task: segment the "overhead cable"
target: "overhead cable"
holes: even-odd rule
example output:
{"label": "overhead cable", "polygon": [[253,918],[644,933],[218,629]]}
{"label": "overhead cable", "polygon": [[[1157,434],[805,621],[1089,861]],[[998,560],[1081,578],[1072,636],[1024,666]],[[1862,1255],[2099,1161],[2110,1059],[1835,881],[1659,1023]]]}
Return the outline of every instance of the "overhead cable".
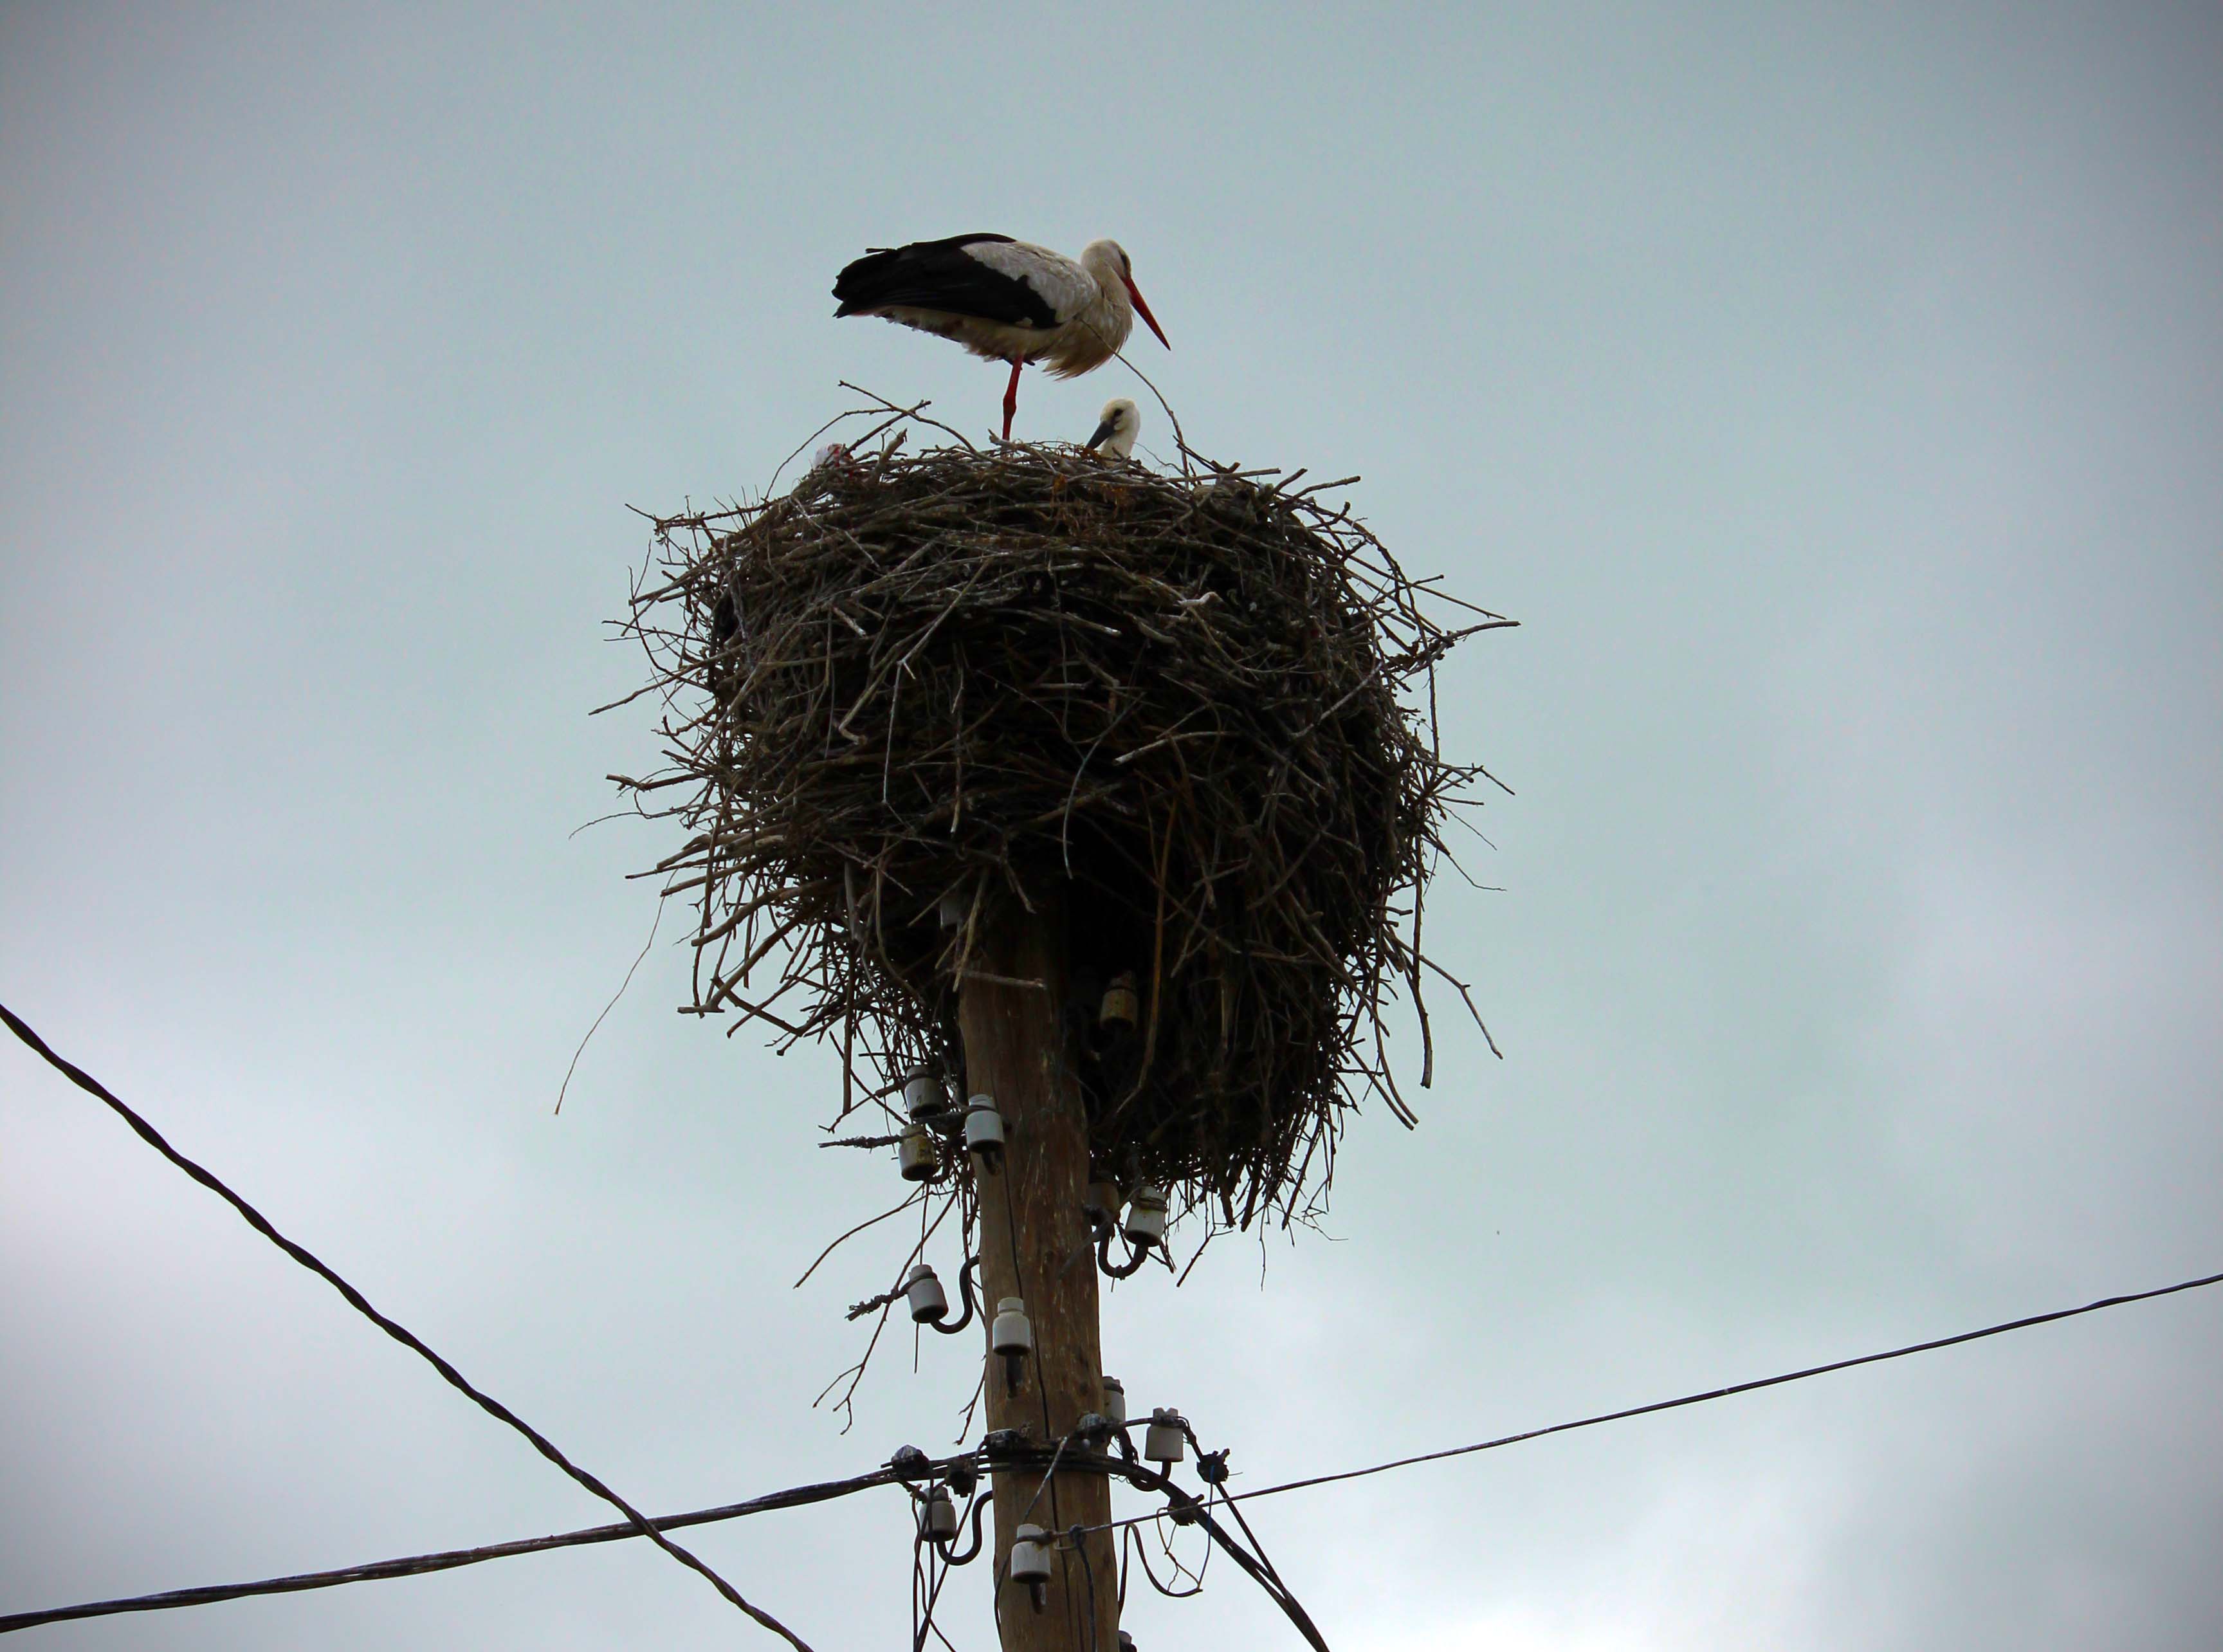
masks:
{"label": "overhead cable", "polygon": [[[2050,1311],[1955,1334],[1745,1382],[1501,1436],[1478,1442],[1399,1458],[1363,1467],[1288,1481],[1237,1494],[1223,1492],[1231,1504],[1352,1480],[1410,1466],[1477,1453],[1548,1436],[1725,1398],[1867,1365],[1892,1360],[2134,1303],[2223,1283],[2223,1271],[2149,1289],[2111,1296],[2072,1308]],[[1158,1518],[1151,1514],[1112,1522],[1105,1529]]]}
{"label": "overhead cable", "polygon": [[151,1146],[180,1170],[224,1200],[258,1233],[333,1287],[348,1303],[394,1340],[425,1359],[450,1384],[523,1435],[544,1456],[585,1489],[624,1513],[633,1529],[708,1580],[731,1604],[803,1652],[811,1652],[806,1643],[775,1618],[746,1599],[729,1582],[694,1554],[670,1540],[645,1516],[598,1478],[579,1466],[544,1435],[505,1405],[471,1384],[454,1366],[408,1329],[377,1310],[362,1294],[304,1247],[282,1234],[262,1214],[206,1169],[179,1153],[148,1122],[90,1075],[54,1051],[31,1027],[2,1004],[0,1018],[24,1044],[79,1088],[104,1102]]}
{"label": "overhead cable", "polygon": [[[628,1523],[256,1581],[182,1590],[0,1616],[0,1634],[54,1622],[129,1611],[151,1611],[409,1576],[562,1548],[648,1536],[705,1574],[753,1617],[809,1652],[791,1633],[744,1601],[706,1566],[663,1536],[663,1531],[819,1502],[947,1471],[956,1463],[985,1464],[979,1449],[929,1462],[922,1456],[844,1479],[796,1487],[741,1502],[649,1520],[579,1469],[511,1412],[476,1390],[413,1335],[382,1315],[321,1262],[284,1237],[209,1172],[181,1157],[148,1125],[89,1076],[56,1055],[17,1017],[0,1005],[0,1016],[24,1043],[75,1082],[110,1105],[165,1157],[231,1203],[253,1226],[338,1289],[354,1307],[433,1364],[450,1382],[520,1432],[567,1472],[627,1514]],[[1481,1453],[1556,1434],[1715,1401],[1865,1365],[1892,1360],[2222,1283],[2223,1271],[1886,1350],[1357,1468],[1300,1479],[1235,1495],[1222,1482],[1209,1483],[1256,1545],[1237,1504]],[[1254,1556],[1220,1528],[1207,1505],[1141,1465],[1091,1453],[1065,1463],[1066,1471],[1113,1473],[1169,1498],[1171,1508],[1061,1534],[1068,1542],[1090,1531],[1128,1527],[1173,1515],[1177,1522],[1199,1523],[1269,1595],[1316,1649],[1325,1643],[1259,1548]],[[986,1455],[986,1466],[1042,1469],[1046,1485],[1057,1470],[1065,1441],[1055,1447]]]}

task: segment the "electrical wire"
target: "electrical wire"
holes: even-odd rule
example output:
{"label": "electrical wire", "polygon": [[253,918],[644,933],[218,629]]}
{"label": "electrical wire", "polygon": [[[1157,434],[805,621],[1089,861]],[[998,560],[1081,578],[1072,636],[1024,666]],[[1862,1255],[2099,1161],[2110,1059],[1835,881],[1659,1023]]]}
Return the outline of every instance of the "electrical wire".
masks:
{"label": "electrical wire", "polygon": [[[1177,1522],[1200,1524],[1214,1544],[1229,1554],[1231,1560],[1256,1581],[1316,1652],[1330,1652],[1321,1633],[1292,1592],[1275,1577],[1214,1518],[1208,1506],[1173,1482],[1167,1475],[1135,1462],[1106,1454],[1090,1454],[1074,1461],[1071,1469],[1123,1477],[1142,1489],[1166,1496]],[[1137,1521],[1112,1521],[1094,1529],[1074,1525],[1068,1535],[1134,1524]],[[1169,1510],[1161,1510],[1140,1519],[1162,1519]],[[1145,1420],[1137,1419],[1127,1427],[1139,1426]],[[1139,1542],[1135,1552],[1143,1554]]]}
{"label": "electrical wire", "polygon": [[[196,1587],[0,1616],[0,1634],[47,1624],[125,1612],[174,1609],[264,1595],[303,1592],[360,1582],[395,1579],[565,1548],[627,1541],[641,1535],[637,1528],[628,1523],[613,1523],[538,1537],[428,1554],[248,1582]],[[653,1523],[660,1531],[712,1523],[823,1502],[886,1485],[904,1484],[906,1473],[885,1467],[844,1479],[795,1486],[744,1501],[654,1518]],[[977,1520],[973,1553],[979,1547]]]}
{"label": "electrical wire", "polygon": [[[1237,1499],[1226,1491],[1228,1451],[1207,1453],[1187,1418],[1180,1419],[1180,1428],[1197,1453],[1199,1476],[1207,1483],[1207,1506],[1212,1489],[1219,1492],[1222,1505],[1234,1516],[1266,1573],[1278,1585],[1283,1584],[1280,1574],[1245,1517]],[[1200,1587],[1202,1579],[1200,1573],[1197,1579]]]}
{"label": "electrical wire", "polygon": [[[289,1239],[207,1170],[176,1152],[151,1126],[88,1075],[54,1052],[21,1018],[0,1004],[0,1018],[30,1048],[74,1083],[106,1103],[165,1157],[229,1202],[252,1226],[333,1287],[360,1312],[435,1366],[447,1381],[520,1432],[576,1480],[627,1514],[628,1523],[241,1584],[212,1586],[0,1616],[0,1634],[55,1622],[130,1611],[162,1610],[419,1574],[554,1548],[646,1536],[709,1579],[729,1600],[804,1652],[809,1650],[793,1633],[749,1604],[698,1559],[663,1536],[664,1530],[824,1501],[967,1464],[996,1472],[1040,1466],[1055,1506],[1055,1478],[1066,1442],[985,1463],[980,1451],[778,1491],[747,1501],[650,1520],[570,1461],[513,1413],[479,1390],[406,1329],[380,1314],[352,1286]],[[1236,1495],[1211,1485],[1255,1547],[1258,1543],[1237,1504],[1484,1452],[1544,1437],[1718,1400],[2223,1283],[2223,1271],[1886,1350],[1347,1471],[1292,1480]],[[1158,1472],[1110,1454],[1086,1453],[1064,1469],[1117,1475],[1168,1498],[1176,1516],[1195,1522],[1274,1599],[1319,1652],[1326,1643],[1259,1547],[1256,1555],[1230,1537],[1209,1508]],[[1163,1510],[1093,1527],[1074,1526],[1064,1535],[1077,1545],[1095,1531],[1122,1530],[1118,1598],[1124,1605],[1126,1544],[1135,1525],[1164,1518]],[[971,1509],[977,1555],[988,1489],[984,1485]],[[929,1592],[924,1626],[931,1626],[933,1602],[948,1573],[946,1564]],[[1000,1620],[1000,1561],[995,1599]]]}
{"label": "electrical wire", "polygon": [[[1204,1504],[1187,1496],[1162,1477],[1158,1478],[1161,1488],[1173,1494],[1181,1512],[1202,1525],[1213,1542],[1256,1582],[1293,1624],[1315,1652],[1330,1652],[1323,1636],[1292,1592],[1266,1572],[1259,1561],[1231,1536]],[[1139,1485],[1144,1483],[1132,1468],[1115,1468]],[[1200,1568],[1197,1585],[1200,1589],[1203,1577]]]}
{"label": "electrical wire", "polygon": [[[2107,1297],[2075,1307],[2038,1314],[1966,1332],[1703,1391],[1505,1435],[1478,1442],[1397,1459],[1364,1467],[1288,1481],[1226,1498],[1230,1504],[1356,1479],[1418,1465],[1473,1454],[1552,1435],[1714,1401],[1857,1367],[1904,1358],[2094,1313],[2223,1283],[2223,1271],[2161,1287]],[[1105,1529],[1159,1518],[1155,1513],[1109,1523]]]}
{"label": "electrical wire", "polygon": [[1071,1549],[1080,1557],[1086,1584],[1087,1637],[1081,1644],[1093,1651],[1099,1644],[1099,1630],[1097,1589],[1093,1564],[1086,1552],[1087,1535],[1077,1524],[1069,1535]]}
{"label": "electrical wire", "polygon": [[[1187,1589],[1174,1589],[1159,1582],[1139,1538],[1135,1542],[1135,1558],[1140,1561],[1147,1579],[1156,1592],[1168,1598],[1178,1599],[1190,1598],[1201,1592],[1202,1587],[1200,1580],[1193,1586]],[[1177,1567],[1181,1564],[1175,1560],[1174,1563]]]}
{"label": "electrical wire", "polygon": [[335,1289],[355,1308],[388,1335],[426,1360],[450,1384],[524,1436],[544,1456],[585,1489],[625,1514],[632,1528],[708,1581],[733,1605],[802,1652],[811,1652],[806,1643],[771,1616],[752,1604],[705,1561],[664,1535],[654,1523],[599,1479],[576,1464],[549,1440],[506,1406],[469,1382],[454,1366],[408,1329],[377,1310],[362,1294],[304,1247],[280,1233],[264,1216],[208,1170],[179,1153],[148,1123],[85,1071],[60,1056],[22,1018],[0,1004],[0,1018],[26,1045],[79,1088],[104,1102],[152,1147],[192,1179],[224,1199],[257,1232]]}
{"label": "electrical wire", "polygon": [[[923,1652],[929,1636],[939,1638],[946,1648],[952,1644],[933,1619],[941,1590],[952,1569],[941,1545],[929,1538],[922,1523],[914,1541],[912,1652]],[[924,1571],[923,1586],[919,1574],[923,1561]]]}
{"label": "electrical wire", "polygon": [[992,1488],[984,1485],[973,1494],[965,1514],[960,1520],[960,1529],[969,1522],[971,1531],[970,1545],[960,1554],[953,1546],[943,1553],[943,1561],[948,1567],[962,1567],[977,1559],[985,1544],[983,1522],[986,1512],[992,1506]]}
{"label": "electrical wire", "polygon": [[[947,1647],[952,1643],[934,1621],[934,1616],[942,1588],[954,1568],[947,1555],[940,1552],[939,1546],[929,1544],[930,1557],[928,1563],[929,1587],[925,1602],[923,1614],[917,1630],[917,1643],[913,1652],[923,1652],[926,1635],[929,1631]],[[979,1548],[979,1534],[976,1527],[974,1547],[976,1554]]]}
{"label": "electrical wire", "polygon": [[1281,1577],[1242,1511],[1238,1499],[1228,1494],[1224,1485],[1220,1489],[1222,1504],[1232,1514],[1250,1542],[1262,1566],[1278,1586],[1282,1583]]}

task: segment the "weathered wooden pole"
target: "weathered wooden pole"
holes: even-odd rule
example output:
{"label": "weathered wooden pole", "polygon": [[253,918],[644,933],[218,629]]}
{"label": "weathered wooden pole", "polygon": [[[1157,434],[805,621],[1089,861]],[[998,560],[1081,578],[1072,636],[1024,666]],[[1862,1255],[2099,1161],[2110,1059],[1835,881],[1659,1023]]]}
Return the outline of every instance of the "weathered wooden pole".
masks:
{"label": "weathered wooden pole", "polygon": [[[1044,901],[1030,912],[1014,903],[982,913],[959,995],[967,1094],[988,1094],[1003,1117],[1006,1141],[999,1170],[979,1172],[982,1310],[992,1319],[1000,1299],[1022,1300],[1034,1340],[1013,1391],[1004,1358],[990,1351],[985,1384],[989,1428],[1017,1430],[1038,1445],[1067,1435],[1084,1414],[1104,1412],[1097,1268],[1083,1201],[1089,1176],[1086,1118],[1065,1048],[1066,940],[1061,907]],[[1087,1535],[1078,1551],[1063,1543],[1071,1528],[1103,1526],[1111,1517],[1110,1479],[1102,1473],[1057,1473],[1046,1486],[1038,1471],[993,1476],[996,1603],[1003,1652],[1117,1652],[1118,1597],[1114,1543],[1109,1531]],[[1055,1535],[1050,1577],[1038,1612],[1028,1587],[1008,1580],[1011,1542],[1023,1523]]]}

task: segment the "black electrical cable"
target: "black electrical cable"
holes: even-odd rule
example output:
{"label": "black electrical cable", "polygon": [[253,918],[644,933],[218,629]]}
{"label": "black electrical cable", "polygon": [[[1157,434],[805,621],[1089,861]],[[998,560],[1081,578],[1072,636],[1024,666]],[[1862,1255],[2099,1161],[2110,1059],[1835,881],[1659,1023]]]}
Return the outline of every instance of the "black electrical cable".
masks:
{"label": "black electrical cable", "polygon": [[[1138,1463],[1104,1454],[1085,1453],[1065,1462],[1065,1472],[1093,1472],[1124,1478],[1141,1489],[1167,1496],[1179,1517],[1202,1526],[1212,1542],[1262,1587],[1317,1652],[1330,1652],[1322,1635],[1292,1592],[1226,1531],[1206,1505],[1163,1475]],[[1048,1467],[1057,1460],[1058,1451],[1040,1447],[1005,1452],[989,1466],[1009,1471]],[[1000,1560],[997,1565],[995,1599],[998,1626],[1003,1577]],[[1075,1527],[1085,1535],[1134,1523],[1116,1521],[1097,1528]],[[1143,1419],[1136,1419],[1124,1427],[1142,1426]]]}
{"label": "black electrical cable", "polygon": [[[1239,1520],[1235,1504],[1493,1449],[1553,1434],[1703,1403],[2223,1283],[2223,1271],[2145,1290],[2119,1295],[1952,1335],[1667,1400],[1338,1473],[1282,1483],[1226,1498]],[[562,1547],[624,1540],[640,1535],[634,1525],[614,1524],[548,1536],[252,1582],[172,1592],[0,1617],[0,1633],[77,1617],[200,1605],[236,1598],[410,1576]],[[706,1523],[839,1497],[905,1479],[885,1468],[854,1479],[792,1489],[750,1501],[658,1519],[658,1529]],[[1137,1464],[1107,1457],[1080,1459],[1070,1469],[1119,1472],[1149,1491],[1167,1485]],[[989,1499],[984,1488],[970,1510],[974,1538],[969,1552],[950,1561],[961,1565],[977,1556],[982,1544],[982,1521]],[[937,1472],[979,1461],[979,1453],[963,1453],[930,1466]],[[1162,1516],[1156,1513],[1112,1521],[1100,1529],[1125,1529]],[[1118,1439],[1143,1422],[1136,1418],[1118,1432]]]}
{"label": "black electrical cable", "polygon": [[793,1631],[751,1603],[706,1562],[664,1535],[654,1523],[599,1479],[573,1462],[551,1441],[506,1406],[469,1383],[455,1367],[409,1330],[375,1309],[362,1294],[304,1247],[279,1233],[262,1214],[206,1169],[175,1151],[159,1132],[91,1075],[53,1050],[30,1026],[2,1004],[0,1018],[26,1045],[79,1088],[104,1102],[152,1147],[192,1179],[223,1198],[257,1232],[338,1291],[347,1302],[394,1339],[426,1360],[450,1384],[523,1435],[544,1456],[578,1484],[624,1514],[633,1529],[706,1579],[731,1604],[803,1652],[811,1650]]}
{"label": "black electrical cable", "polygon": [[[1197,1588],[1200,1592],[1204,1588],[1212,1559],[1217,1551],[1215,1546],[1208,1542],[1201,1562],[1193,1573]],[[1201,1501],[1204,1510],[1209,1513],[1215,1488],[1208,1485]],[[1170,1540],[1163,1535],[1163,1527],[1159,1527],[1161,1537],[1170,1561],[1174,1560]],[[1177,1515],[1174,1518],[1174,1524],[1185,1523]],[[1279,1587],[1279,1579],[1275,1579],[1274,1583]]]}
{"label": "black electrical cable", "polygon": [[[1074,1462],[1070,1469],[1122,1476],[1140,1488],[1168,1497],[1177,1516],[1200,1524],[1212,1541],[1268,1594],[1316,1652],[1330,1652],[1321,1633],[1290,1590],[1275,1578],[1213,1516],[1206,1506],[1161,1472],[1108,1455],[1089,1454]],[[1103,1527],[1082,1529],[1107,1529],[1136,1522],[1112,1521]],[[1141,1519],[1162,1518],[1162,1512]]]}
{"label": "black electrical cable", "polygon": [[[951,1652],[955,1652],[955,1649],[947,1635],[935,1620],[933,1615],[942,1584],[947,1581],[948,1574],[946,1567],[940,1573],[928,1603],[927,1616],[923,1627]],[[921,1652],[923,1643],[922,1639]]]}
{"label": "black electrical cable", "polygon": [[[1,1616],[0,1634],[48,1623],[129,1611],[161,1610],[420,1574],[555,1548],[651,1535],[669,1548],[661,1531],[819,1502],[955,1467],[983,1466],[981,1453],[973,1450],[899,1471],[885,1467],[842,1480],[796,1487],[753,1499],[650,1521],[620,1503],[631,1522],[468,1549],[447,1551],[247,1583],[207,1586]],[[2128,1293],[1900,1347],[1357,1469],[1290,1481],[1234,1496],[1219,1487],[1222,1499],[1256,1545],[1237,1502],[1353,1479],[1722,1398],[2222,1283],[2220,1272],[2145,1290]],[[54,1053],[21,1019],[0,1005],[0,1017],[36,1054],[110,1106],[175,1164],[230,1201],[250,1224],[328,1282],[390,1334],[419,1352],[480,1403],[526,1433],[552,1458],[555,1452],[520,1421],[474,1389],[405,1330],[376,1314],[351,1287],[276,1230],[209,1173],[176,1153],[153,1129],[86,1075]],[[1206,1529],[1294,1621],[1316,1649],[1326,1644],[1269,1563],[1235,1543],[1193,1497],[1131,1459],[1089,1454],[1068,1465],[1066,1471],[1120,1474],[1144,1490],[1159,1491]],[[991,1498],[984,1487],[968,1511],[974,1533],[967,1554],[945,1556],[945,1565],[963,1564],[978,1555],[983,1544],[982,1520]],[[1055,1462],[1053,1454],[1041,1449],[990,1466],[1015,1469]],[[1161,1511],[1079,1531],[1124,1530],[1164,1516]],[[1117,1430],[1119,1444],[1131,1447],[1124,1431],[1141,1423],[1138,1418]],[[1123,1606],[1127,1586],[1123,1563],[1118,1585]],[[583,1472],[555,1456],[574,1475]]]}
{"label": "black electrical cable", "polygon": [[[946,1551],[939,1554],[940,1569],[928,1598],[926,1612],[927,1621],[926,1627],[932,1629],[946,1645],[949,1644],[948,1638],[933,1622],[933,1617],[942,1589],[946,1585],[953,1569],[953,1562]],[[973,1553],[977,1556],[981,1542],[980,1531],[976,1522],[973,1536]]]}
{"label": "black electrical cable", "polygon": [[1077,1524],[1069,1534],[1071,1548],[1080,1556],[1086,1584],[1087,1622],[1087,1638],[1081,1644],[1089,1649],[1097,1648],[1099,1633],[1097,1590],[1093,1565],[1086,1552],[1087,1533]]}
{"label": "black electrical cable", "polygon": [[960,1294],[964,1308],[963,1315],[954,1321],[948,1321],[945,1309],[942,1317],[923,1322],[935,1331],[946,1334],[955,1334],[964,1330],[975,1318],[977,1305],[971,1277],[981,1261],[978,1255],[967,1257],[961,1265],[958,1277]]}
{"label": "black electrical cable", "polygon": [[[1973,1330],[1658,1402],[1635,1406],[1465,1445],[1401,1458],[1360,1468],[1282,1483],[1240,1494],[1243,1501],[1359,1479],[1413,1466],[1477,1453],[1552,1435],[1705,1403],[1872,1364],[1892,1360],[2094,1313],[2223,1283],[2223,1271],[2161,1287],[2107,1297],[2075,1307],[2038,1314]],[[1108,1529],[1157,1518],[1150,1514],[1109,1523]]]}
{"label": "black electrical cable", "polygon": [[1049,1488],[1072,1436],[1059,1440],[1042,1477],[1025,1509],[1015,1518],[1014,1527],[1030,1523],[1044,1491]]}
{"label": "black electrical cable", "polygon": [[1173,1589],[1159,1582],[1139,1539],[1136,1542],[1136,1558],[1140,1561],[1148,1580],[1156,1592],[1167,1598],[1175,1599],[1187,1599],[1201,1592],[1201,1582],[1193,1587],[1184,1590]]}
{"label": "black electrical cable", "polygon": [[1154,1252],[1152,1246],[1147,1245],[1138,1247],[1129,1241],[1129,1259],[1124,1264],[1112,1264],[1110,1254],[1113,1232],[1108,1226],[1099,1235],[1097,1249],[1098,1265],[1101,1273],[1116,1279],[1124,1279],[1139,1271],[1149,1261]]}
{"label": "black electrical cable", "polygon": [[[927,1539],[923,1533],[915,1540],[913,1579],[913,1652],[923,1652],[929,1634],[941,1640],[945,1646],[951,1644],[934,1620],[941,1592],[951,1570],[938,1542]],[[918,1566],[923,1556],[925,1567],[925,1586],[923,1607]]]}
{"label": "black electrical cable", "polygon": [[1182,1418],[1179,1423],[1182,1432],[1198,1454],[1200,1476],[1219,1491],[1223,1505],[1233,1515],[1264,1568],[1278,1585],[1282,1578],[1242,1511],[1238,1499],[1226,1491],[1226,1451],[1207,1454],[1188,1419]]}
{"label": "black electrical cable", "polygon": [[972,1530],[970,1546],[960,1554],[951,1548],[943,1549],[942,1555],[944,1565],[950,1567],[962,1567],[977,1559],[983,1547],[983,1516],[992,1502],[991,1493],[986,1487],[973,1493],[965,1519],[969,1520]]}
{"label": "black electrical cable", "polygon": [[[632,1540],[641,1534],[627,1523],[610,1524],[466,1549],[444,1551],[248,1582],[192,1588],[0,1616],[0,1634],[47,1624],[132,1611],[174,1609],[265,1595],[303,1592],[361,1582],[396,1579],[560,1548]],[[822,1502],[902,1481],[902,1476],[883,1468],[849,1479],[790,1488],[749,1500],[656,1518],[653,1523],[662,1531],[711,1523]]]}
{"label": "black electrical cable", "polygon": [[1240,1508],[1238,1499],[1228,1494],[1223,1485],[1221,1489],[1221,1503],[1234,1516],[1250,1543],[1262,1565],[1278,1586],[1283,1582],[1267,1554],[1263,1544],[1250,1528]]}

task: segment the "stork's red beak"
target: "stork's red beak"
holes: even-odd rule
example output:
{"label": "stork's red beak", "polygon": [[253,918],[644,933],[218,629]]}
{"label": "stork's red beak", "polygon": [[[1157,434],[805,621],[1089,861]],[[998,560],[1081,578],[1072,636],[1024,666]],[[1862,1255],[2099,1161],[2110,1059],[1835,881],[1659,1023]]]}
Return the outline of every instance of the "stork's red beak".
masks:
{"label": "stork's red beak", "polygon": [[1135,309],[1164,347],[1170,350],[1170,344],[1162,330],[1156,320],[1131,277],[1123,276],[1123,280],[1129,293]]}

